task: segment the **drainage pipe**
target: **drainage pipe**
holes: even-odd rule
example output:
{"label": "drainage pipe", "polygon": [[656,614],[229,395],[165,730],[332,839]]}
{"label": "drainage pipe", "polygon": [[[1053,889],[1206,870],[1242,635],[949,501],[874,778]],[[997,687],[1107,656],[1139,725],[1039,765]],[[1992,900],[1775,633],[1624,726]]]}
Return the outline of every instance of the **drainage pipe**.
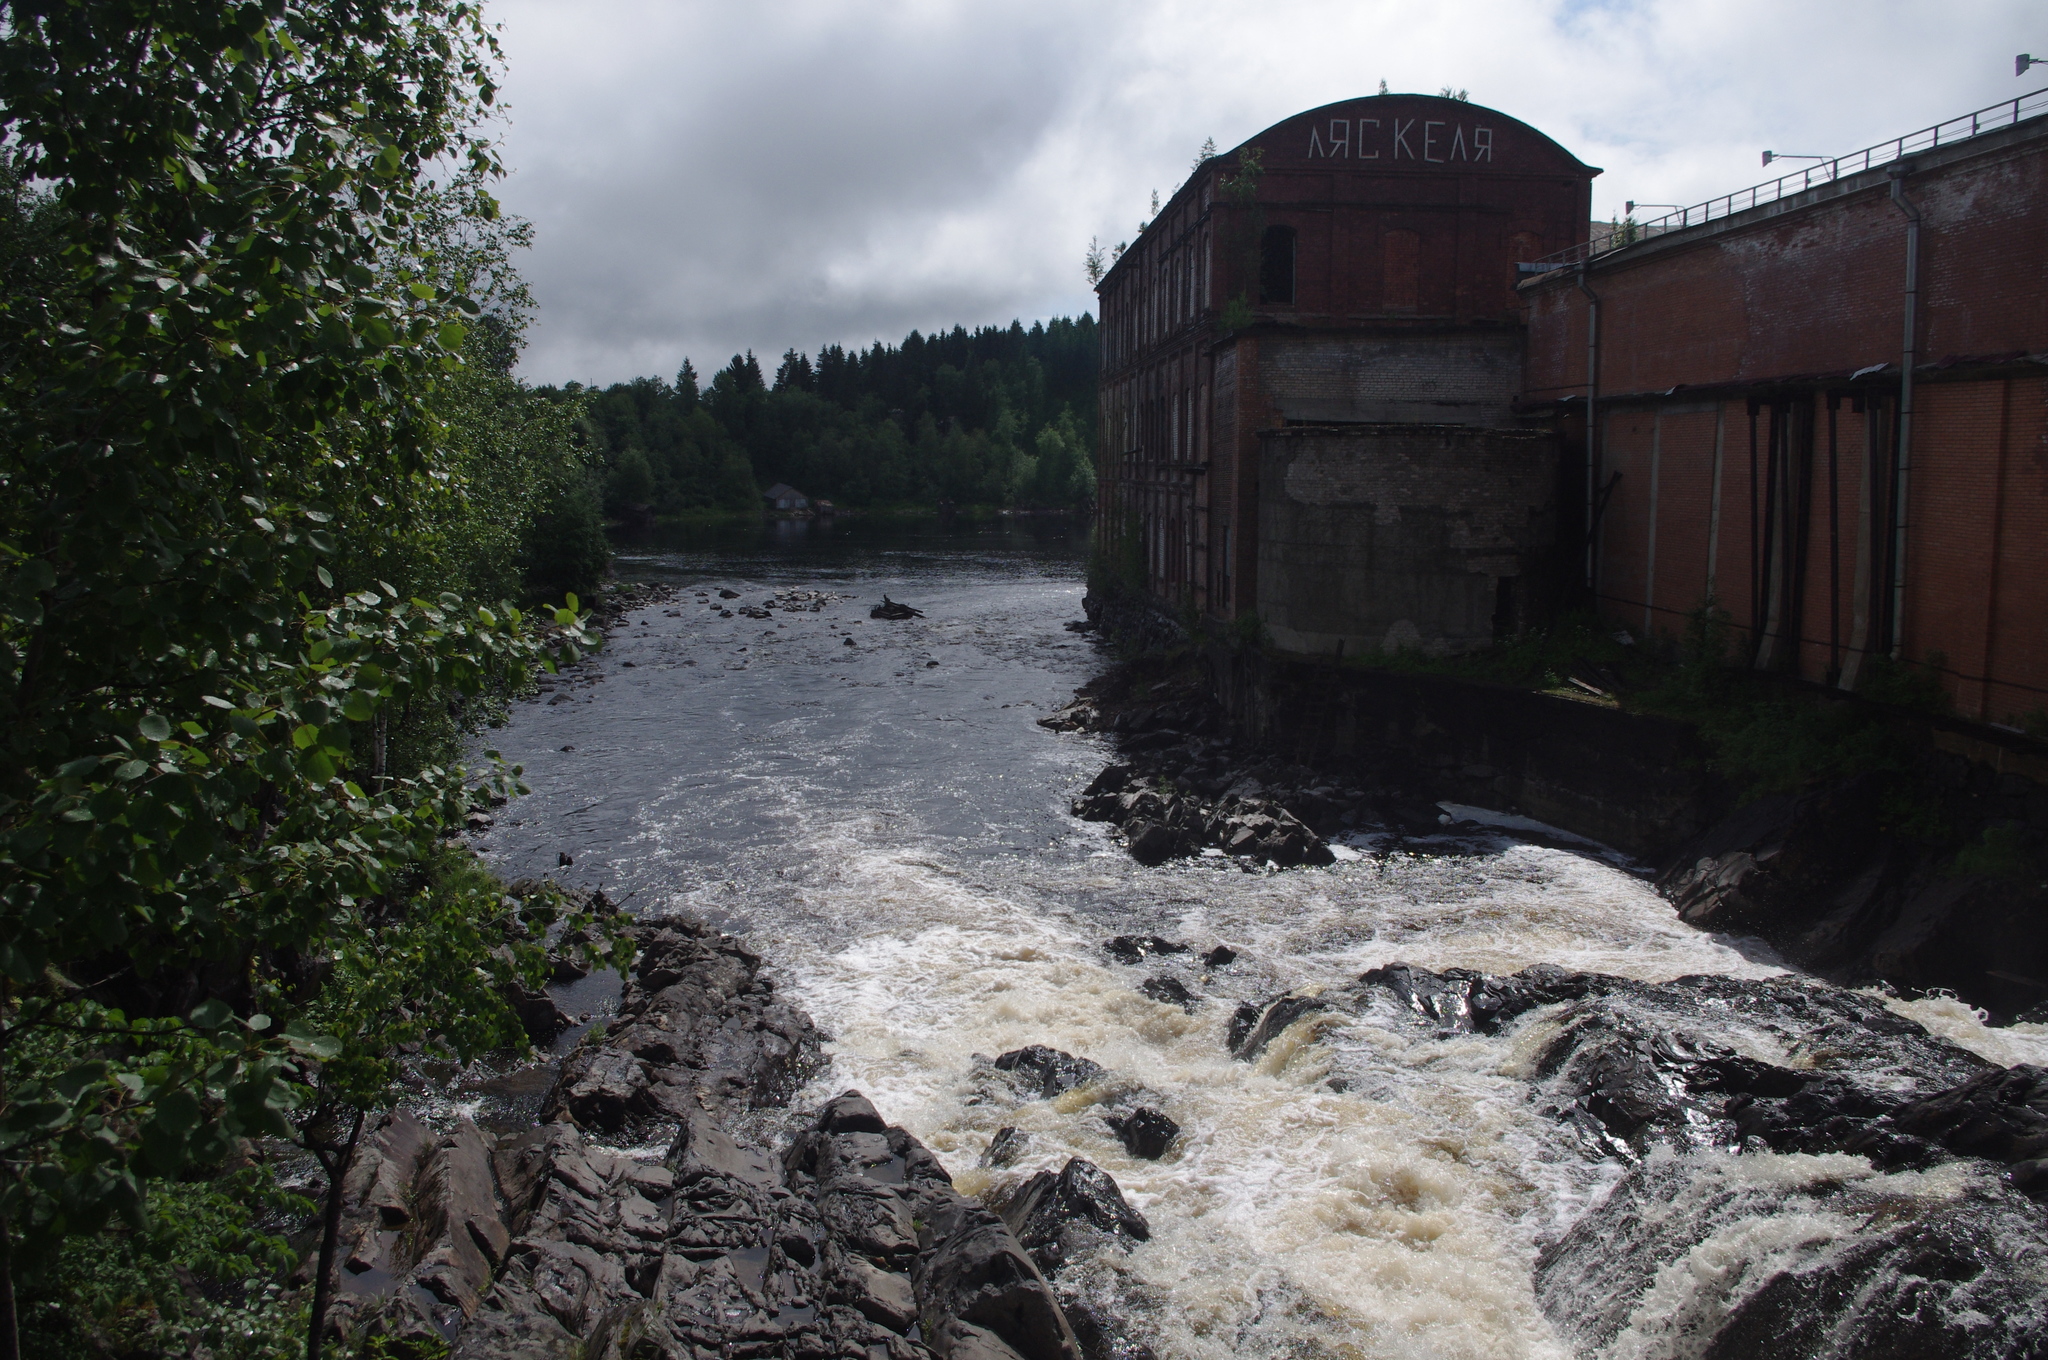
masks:
{"label": "drainage pipe", "polygon": [[1585,583],[1591,606],[1598,608],[1594,596],[1596,581],[1596,506],[1597,460],[1596,455],[1600,298],[1588,285],[1589,261],[1582,261],[1576,281],[1577,288],[1588,299],[1586,372],[1585,525],[1586,542],[1584,566]]}
{"label": "drainage pipe", "polygon": [[1917,363],[1917,325],[1921,212],[1904,194],[1904,184],[1911,167],[1903,164],[1890,168],[1890,199],[1907,218],[1905,286],[1903,304],[1903,346],[1895,478],[1893,494],[1894,527],[1891,626],[1892,638],[1891,655],[1894,660],[1902,659],[1905,598],[1905,578],[1915,370]]}

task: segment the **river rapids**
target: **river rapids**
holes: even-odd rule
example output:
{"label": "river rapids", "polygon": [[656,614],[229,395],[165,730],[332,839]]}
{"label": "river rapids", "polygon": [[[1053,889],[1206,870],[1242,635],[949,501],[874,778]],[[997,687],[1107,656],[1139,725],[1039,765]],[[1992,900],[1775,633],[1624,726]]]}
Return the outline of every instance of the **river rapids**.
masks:
{"label": "river rapids", "polygon": [[[1249,1063],[1232,1058],[1225,1034],[1240,1002],[1338,987],[1390,962],[1507,974],[1539,963],[1657,983],[1698,973],[1757,980],[1783,972],[1764,947],[1687,928],[1623,856],[1512,831],[1389,852],[1356,837],[1329,867],[1255,871],[1213,856],[1142,868],[1105,827],[1071,817],[1067,803],[1109,758],[1103,739],[1036,725],[1107,663],[1097,643],[1062,626],[1080,615],[1083,530],[1060,524],[903,534],[851,522],[835,530],[795,522],[733,538],[652,546],[621,559],[621,575],[680,588],[674,598],[627,613],[600,656],[517,709],[493,740],[533,787],[478,842],[500,873],[602,888],[638,916],[689,913],[741,934],[768,960],[782,993],[827,1032],[830,1065],[797,1102],[812,1107],[851,1086],[934,1149],[966,1193],[982,1193],[1081,1156],[1110,1172],[1153,1231],[1130,1255],[1081,1265],[1067,1284],[1123,1318],[1162,1360],[1297,1356],[1482,1357],[1694,1355],[1740,1286],[1770,1263],[1853,1243],[1871,1205],[1970,1194],[1970,1164],[1882,1173],[1857,1156],[1657,1150],[1628,1186],[1715,1214],[1628,1288],[1583,1268],[1575,1282],[1538,1261],[1625,1180],[1630,1165],[1591,1149],[1532,1096],[1535,1057],[1558,1029],[1546,1007],[1491,1035],[1433,1033],[1367,1007],[1293,1025]],[[976,1059],[1039,1043],[1101,1063],[1110,1080],[1048,1101],[1004,1098]],[[1936,999],[1888,1005],[1995,1063],[2048,1062],[2048,1026],[1986,1029],[1965,1006]],[[1185,1130],[1164,1160],[1131,1157],[1092,1107],[1139,1092]],[[1732,1017],[1713,1037],[1738,1055],[1795,1064],[1785,1034]],[[1157,935],[1192,945],[1191,953],[1128,967],[1101,947],[1115,935]],[[1165,968],[1202,1001],[1191,1011],[1147,997],[1139,985]],[[983,1154],[1003,1126],[1029,1135],[1015,1163],[989,1170]],[[869,620],[885,593],[924,611],[919,620]],[[1227,967],[1199,962],[1216,943],[1237,952]],[[602,987],[586,984],[581,1003],[603,1011]]]}

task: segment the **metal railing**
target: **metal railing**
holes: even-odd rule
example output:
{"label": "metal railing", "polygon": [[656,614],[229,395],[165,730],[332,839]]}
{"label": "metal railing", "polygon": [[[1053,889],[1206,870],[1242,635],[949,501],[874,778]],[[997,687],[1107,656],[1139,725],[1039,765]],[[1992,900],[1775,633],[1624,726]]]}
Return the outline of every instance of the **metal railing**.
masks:
{"label": "metal railing", "polygon": [[1569,266],[1650,238],[1733,215],[1923,152],[2011,127],[2048,112],[2048,87],[2038,90],[1771,180],[1642,222],[1623,221],[1615,231],[1596,229],[1590,241],[1517,266],[1522,274],[1531,275]]}

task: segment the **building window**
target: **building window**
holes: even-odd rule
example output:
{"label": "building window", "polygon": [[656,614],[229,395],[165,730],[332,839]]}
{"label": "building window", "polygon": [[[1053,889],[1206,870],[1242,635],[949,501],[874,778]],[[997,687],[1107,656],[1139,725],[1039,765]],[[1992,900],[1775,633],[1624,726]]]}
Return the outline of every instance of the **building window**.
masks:
{"label": "building window", "polygon": [[1265,304],[1293,304],[1295,300],[1296,233],[1294,228],[1286,226],[1267,227],[1261,239],[1260,262],[1260,303]]}

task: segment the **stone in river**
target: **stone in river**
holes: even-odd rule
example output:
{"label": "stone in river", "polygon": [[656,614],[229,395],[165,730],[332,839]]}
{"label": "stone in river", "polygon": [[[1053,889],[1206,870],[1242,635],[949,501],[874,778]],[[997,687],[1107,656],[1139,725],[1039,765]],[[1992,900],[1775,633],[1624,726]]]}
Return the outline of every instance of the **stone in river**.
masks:
{"label": "stone in river", "polygon": [[1106,1120],[1112,1131],[1132,1156],[1155,1161],[1164,1154],[1180,1131],[1180,1125],[1162,1113],[1147,1107],[1140,1107],[1127,1116],[1111,1116]]}
{"label": "stone in river", "polygon": [[1192,1014],[1199,1005],[1199,1000],[1178,980],[1168,976],[1161,975],[1149,978],[1141,984],[1140,990],[1149,997],[1164,1004],[1176,1005]]}
{"label": "stone in river", "polygon": [[1048,1275],[1086,1247],[1105,1242],[1128,1248],[1132,1242],[1149,1240],[1149,1225],[1143,1215],[1126,1203],[1114,1178],[1086,1159],[1072,1158],[1058,1174],[1043,1170],[1025,1183],[1002,1213],[1025,1249]]}
{"label": "stone in river", "polygon": [[1035,1089],[1041,1098],[1050,1098],[1092,1082],[1105,1075],[1105,1069],[1093,1062],[1043,1045],[1032,1045],[1000,1055],[993,1061],[996,1069],[1014,1074],[1026,1089]]}
{"label": "stone in river", "polygon": [[1128,850],[1134,860],[1149,867],[1161,864],[1172,855],[1176,842],[1174,834],[1166,827],[1156,822],[1142,821],[1134,824],[1129,834]]}
{"label": "stone in river", "polygon": [[1029,1136],[1013,1126],[1005,1126],[996,1133],[982,1159],[982,1164],[987,1167],[1000,1167],[1012,1164],[1023,1152],[1029,1141]]}
{"label": "stone in river", "polygon": [[1154,935],[1121,935],[1104,942],[1105,950],[1120,963],[1134,965],[1151,955],[1187,953],[1189,946]]}

